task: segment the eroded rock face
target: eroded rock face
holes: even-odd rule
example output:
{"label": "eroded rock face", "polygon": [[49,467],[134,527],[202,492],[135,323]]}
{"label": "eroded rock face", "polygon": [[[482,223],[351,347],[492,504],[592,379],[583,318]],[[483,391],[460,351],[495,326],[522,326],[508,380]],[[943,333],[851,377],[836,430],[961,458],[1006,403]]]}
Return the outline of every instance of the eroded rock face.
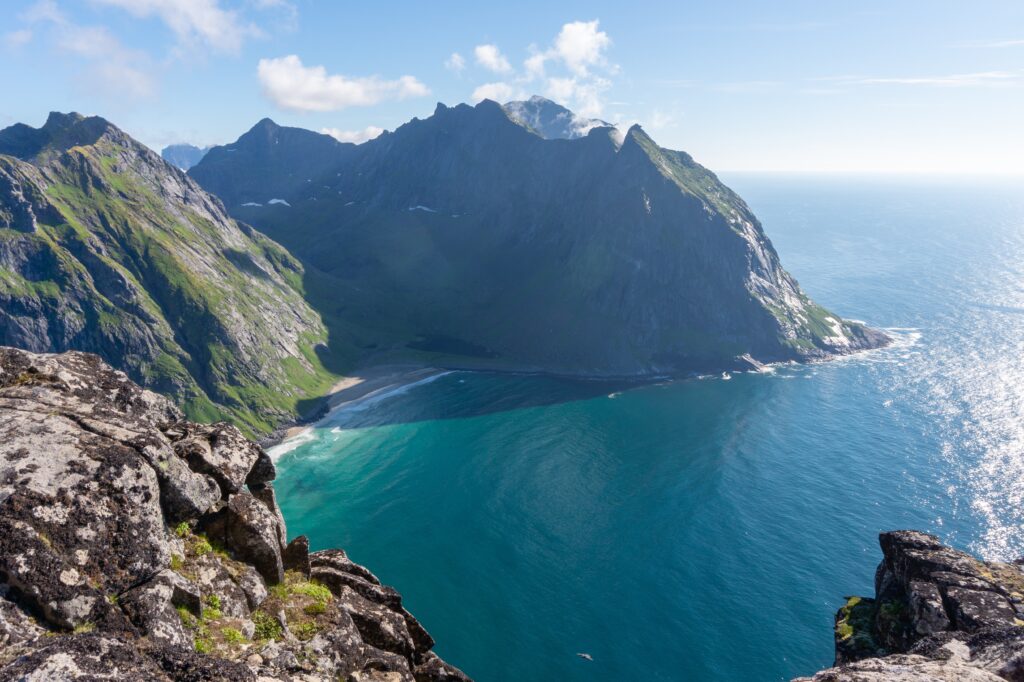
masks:
{"label": "eroded rock face", "polygon": [[985,562],[942,544],[937,537],[914,531],[892,531],[880,535],[883,558],[875,574],[875,599],[852,597],[836,616],[836,667],[799,680],[819,682],[871,682],[875,680],[938,681],[1024,680],[1024,567],[1021,563]]}
{"label": "eroded rock face", "polygon": [[92,355],[76,352],[47,356],[0,346],[0,679],[233,680],[467,680],[464,674],[432,655],[433,639],[402,606],[400,596],[338,550],[310,554],[304,537],[286,545],[287,533],[271,485],[273,464],[263,451],[228,424],[202,425],[187,422],[168,400],[139,387]]}

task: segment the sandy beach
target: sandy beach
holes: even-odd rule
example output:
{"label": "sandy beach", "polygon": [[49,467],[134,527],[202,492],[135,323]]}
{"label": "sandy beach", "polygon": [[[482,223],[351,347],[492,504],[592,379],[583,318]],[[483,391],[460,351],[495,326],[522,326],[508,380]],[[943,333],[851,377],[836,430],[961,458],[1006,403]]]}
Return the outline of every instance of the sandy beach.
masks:
{"label": "sandy beach", "polygon": [[[354,371],[351,376],[344,377],[333,385],[327,397],[328,413],[372,397],[381,395],[447,372],[443,369],[410,365],[381,365]],[[316,423],[294,426],[287,429],[278,445],[282,445],[291,439],[315,427]]]}

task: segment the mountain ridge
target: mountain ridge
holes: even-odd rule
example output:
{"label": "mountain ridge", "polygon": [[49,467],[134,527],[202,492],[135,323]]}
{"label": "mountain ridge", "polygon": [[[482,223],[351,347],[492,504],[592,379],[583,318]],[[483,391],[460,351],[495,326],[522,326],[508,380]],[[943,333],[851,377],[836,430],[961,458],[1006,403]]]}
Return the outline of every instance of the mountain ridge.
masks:
{"label": "mountain ridge", "polygon": [[[332,162],[311,169],[297,159],[275,171],[305,180],[266,187],[264,168],[236,163],[230,170],[251,193],[223,195],[228,211],[280,241],[309,268],[334,278],[346,322],[387,328],[387,334],[364,334],[352,343],[373,346],[383,358],[425,357],[442,364],[459,362],[445,347],[480,348],[470,364],[494,368],[525,367],[564,374],[646,376],[721,370],[765,362],[819,359],[886,343],[885,335],[844,320],[813,303],[779,264],[777,254],[745,202],[687,154],[661,148],[637,125],[623,135],[613,128],[593,127],[584,137],[550,139],[512,119],[504,106],[486,99],[476,105],[437,106],[432,117],[412,120],[386,135],[323,158]],[[219,191],[205,160],[189,172],[215,194]],[[325,316],[336,301],[313,303]],[[288,205],[266,206],[271,195]],[[368,287],[380,294],[374,298],[359,293]]]}

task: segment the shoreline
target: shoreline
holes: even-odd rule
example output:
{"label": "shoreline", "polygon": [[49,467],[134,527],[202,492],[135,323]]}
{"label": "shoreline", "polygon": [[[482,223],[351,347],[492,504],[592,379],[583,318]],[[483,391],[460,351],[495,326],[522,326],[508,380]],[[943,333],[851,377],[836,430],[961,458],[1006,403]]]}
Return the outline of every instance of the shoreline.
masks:
{"label": "shoreline", "polygon": [[269,453],[269,452],[304,433],[309,432],[332,413],[340,409],[377,397],[397,392],[416,384],[439,377],[454,370],[409,364],[411,365],[385,365],[373,366],[354,371],[351,375],[339,379],[325,396],[323,406],[316,415],[301,422],[283,426],[261,440],[260,444],[274,459],[285,452]]}
{"label": "shoreline", "polygon": [[[324,397],[324,405],[315,415],[289,425],[284,425],[259,441],[268,452],[310,431],[335,411],[379,396],[383,396],[450,373],[460,371],[526,376],[545,376],[585,381],[618,381],[642,385],[693,379],[742,372],[765,373],[785,364],[809,365],[843,360],[863,354],[887,349],[895,345],[896,338],[887,334],[883,342],[871,347],[833,353],[823,357],[807,358],[801,361],[792,359],[761,362],[749,356],[741,356],[733,366],[710,372],[693,371],[685,374],[650,374],[620,375],[593,373],[585,374],[552,371],[534,367],[523,367],[516,369],[492,367],[470,363],[459,365],[446,363],[442,366],[401,363],[373,365],[353,371],[351,375],[339,379]],[[293,448],[269,454],[275,459]]]}

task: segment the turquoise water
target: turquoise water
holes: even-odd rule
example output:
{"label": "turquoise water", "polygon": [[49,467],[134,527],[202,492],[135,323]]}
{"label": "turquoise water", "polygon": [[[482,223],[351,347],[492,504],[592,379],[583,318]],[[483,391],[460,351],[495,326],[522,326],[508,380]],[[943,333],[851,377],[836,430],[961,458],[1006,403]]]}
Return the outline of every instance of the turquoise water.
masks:
{"label": "turquoise water", "polygon": [[845,594],[871,594],[879,530],[906,527],[925,529],[992,559],[1024,555],[1024,194],[1011,182],[726,177],[759,215],[786,265],[813,298],[843,315],[895,330],[895,347],[826,364],[628,389],[613,384],[455,372],[381,400],[335,413],[304,442],[280,457],[278,489],[291,534],[306,533],[315,547],[341,546],[403,593],[407,605],[439,641],[437,652],[479,680],[783,680],[831,664],[831,617]]}

